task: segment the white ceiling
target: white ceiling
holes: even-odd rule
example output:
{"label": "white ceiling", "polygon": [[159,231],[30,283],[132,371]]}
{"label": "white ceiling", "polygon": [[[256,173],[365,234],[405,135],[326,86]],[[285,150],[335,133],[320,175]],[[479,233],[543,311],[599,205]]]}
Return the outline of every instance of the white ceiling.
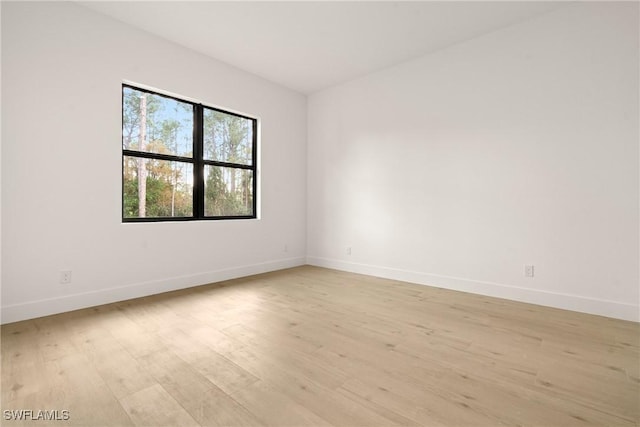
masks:
{"label": "white ceiling", "polygon": [[384,1],[364,2],[301,1],[275,2],[267,1],[245,2],[196,1],[91,1],[79,3],[89,8],[302,93],[308,94],[393,65],[530,18],[567,4],[562,2],[482,1],[417,1],[395,2]]}

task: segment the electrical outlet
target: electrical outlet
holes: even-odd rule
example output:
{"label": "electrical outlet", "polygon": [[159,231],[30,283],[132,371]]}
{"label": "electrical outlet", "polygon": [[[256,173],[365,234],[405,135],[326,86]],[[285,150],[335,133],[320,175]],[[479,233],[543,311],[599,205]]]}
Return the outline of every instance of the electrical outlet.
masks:
{"label": "electrical outlet", "polygon": [[283,252],[287,253],[288,251],[288,246],[286,243],[283,248]]}
{"label": "electrical outlet", "polygon": [[351,247],[347,247],[346,249],[346,253],[347,255],[351,255],[352,251]]}
{"label": "electrical outlet", "polygon": [[534,265],[525,265],[524,268],[524,276],[529,278],[533,278],[534,276]]}
{"label": "electrical outlet", "polygon": [[71,283],[72,275],[72,271],[70,270],[65,270],[60,272],[60,278],[59,283],[62,284],[67,284]]}

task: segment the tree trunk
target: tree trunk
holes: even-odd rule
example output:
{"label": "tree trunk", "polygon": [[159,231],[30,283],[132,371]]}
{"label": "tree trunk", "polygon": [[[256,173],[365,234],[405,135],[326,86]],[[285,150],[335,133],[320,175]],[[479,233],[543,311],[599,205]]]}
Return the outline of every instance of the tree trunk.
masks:
{"label": "tree trunk", "polygon": [[[138,189],[139,211],[139,217],[146,217],[146,181],[147,177],[146,160],[145,158],[137,158],[138,168]],[[146,138],[147,102],[146,94],[142,94],[140,98],[140,121],[139,134],[139,151],[144,151],[144,145]]]}
{"label": "tree trunk", "polygon": [[[172,181],[171,210],[171,217],[175,217],[175,203],[176,191],[178,175],[179,171],[176,164],[173,164],[174,168],[172,176]],[[176,127],[172,138],[173,140],[173,152],[177,154],[178,150],[177,145],[178,132],[177,131],[178,128]],[[176,108],[176,114],[177,112],[177,106]]]}
{"label": "tree trunk", "polygon": [[230,192],[233,198],[237,197],[236,196],[236,170],[235,168],[231,168],[229,169],[230,177]]}
{"label": "tree trunk", "polygon": [[176,191],[178,176],[179,171],[177,167],[173,166],[175,167],[174,171],[172,178],[172,187],[171,208],[171,216],[174,217],[175,215],[175,203]]}

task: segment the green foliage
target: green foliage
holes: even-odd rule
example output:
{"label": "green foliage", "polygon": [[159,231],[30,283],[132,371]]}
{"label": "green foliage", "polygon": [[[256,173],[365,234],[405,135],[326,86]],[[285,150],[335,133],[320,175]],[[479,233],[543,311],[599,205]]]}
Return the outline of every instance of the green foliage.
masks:
{"label": "green foliage", "polygon": [[[146,186],[146,209],[148,217],[176,217],[192,215],[192,195],[191,188],[184,188],[179,178],[174,186],[173,179],[176,173],[180,179],[183,172],[171,166],[173,162],[154,160],[146,160],[145,165],[147,171]],[[138,159],[125,156],[125,166],[123,196],[123,206],[125,217],[139,217],[139,210],[137,164]]]}
{"label": "green foliage", "polygon": [[123,197],[123,213],[125,218],[133,218],[138,217],[139,210],[138,187],[138,181],[137,176],[135,173],[135,159],[125,157],[124,161]]}
{"label": "green foliage", "polygon": [[[129,88],[125,88],[123,94],[123,148],[135,150],[139,148],[139,139],[138,130],[140,123],[140,92],[134,90]],[[147,126],[151,122],[160,107],[160,98],[147,95]]]}
{"label": "green foliage", "polygon": [[[205,158],[229,163],[252,164],[252,131],[251,122],[246,119],[214,110],[206,110],[203,116]],[[253,179],[251,171],[228,167],[212,167],[205,168],[205,215],[214,216],[252,215],[253,206]]]}
{"label": "green foliage", "polygon": [[253,202],[251,171],[232,168],[212,167],[208,167],[205,185],[205,215],[210,216],[219,216],[248,215],[252,214]]}
{"label": "green foliage", "polygon": [[252,131],[251,120],[214,110],[205,109],[203,117],[204,121],[203,125],[204,131],[204,145],[205,155],[207,159],[223,161],[229,163],[252,164]]}

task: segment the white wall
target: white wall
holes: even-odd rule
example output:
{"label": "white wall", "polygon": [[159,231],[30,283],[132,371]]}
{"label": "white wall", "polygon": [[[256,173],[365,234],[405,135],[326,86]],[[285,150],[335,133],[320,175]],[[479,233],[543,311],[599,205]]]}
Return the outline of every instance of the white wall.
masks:
{"label": "white wall", "polygon": [[[311,96],[308,109],[308,262],[312,264],[639,321],[639,296],[638,3],[604,3],[579,3]],[[535,278],[523,278],[523,264],[535,264]]]}
{"label": "white wall", "polygon": [[[2,323],[285,267],[308,263],[629,319],[638,320],[639,291],[638,60],[638,4],[586,3],[572,6],[311,96],[308,102],[300,95],[77,6],[65,3],[2,3],[2,155],[1,159],[2,229]],[[121,224],[120,84],[123,78],[260,117],[262,121],[262,218],[256,221]],[[59,285],[59,270],[73,269],[73,283]],[[523,278],[524,263],[536,265],[536,278]]]}
{"label": "white wall", "polygon": [[[274,269],[303,264],[306,251],[306,100],[303,96],[75,5],[59,2],[2,4],[2,322],[12,321]],[[121,224],[121,83],[123,79],[144,84],[259,117],[262,125],[261,185],[261,220]],[[59,285],[59,270],[72,269],[72,284]]]}

